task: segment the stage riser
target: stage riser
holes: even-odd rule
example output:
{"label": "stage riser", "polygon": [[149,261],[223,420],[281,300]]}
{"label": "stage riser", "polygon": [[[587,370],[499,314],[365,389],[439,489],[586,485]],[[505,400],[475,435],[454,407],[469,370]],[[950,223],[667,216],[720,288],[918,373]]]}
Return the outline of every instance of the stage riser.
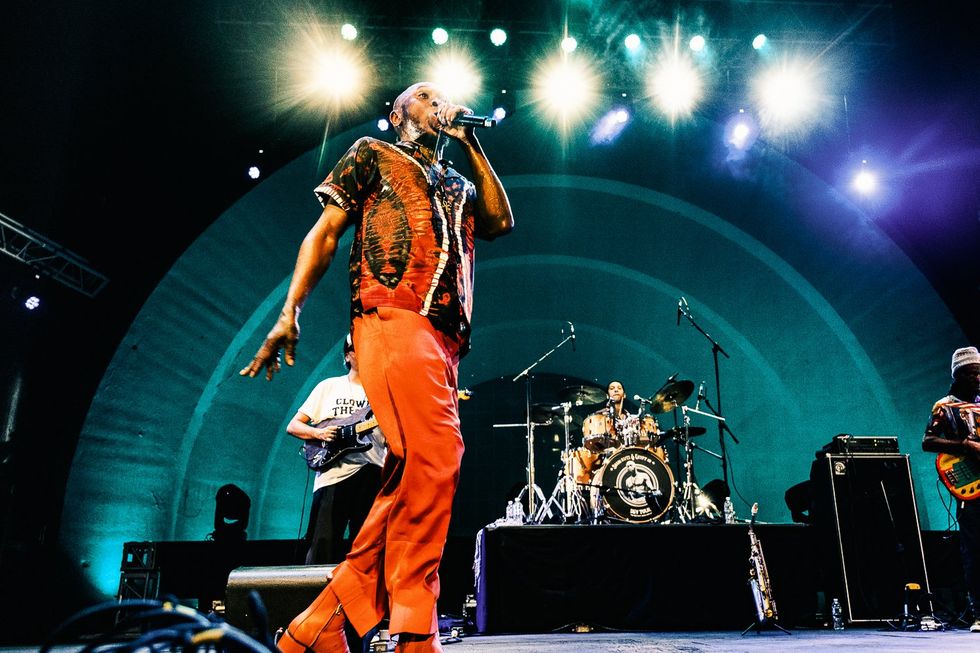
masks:
{"label": "stage riser", "polygon": [[[620,526],[529,526],[501,527],[484,531],[481,552],[481,576],[478,586],[477,627],[484,633],[546,632],[579,623],[601,628],[630,630],[723,629],[745,628],[756,618],[749,585],[749,538],[747,525],[624,525]],[[781,622],[793,625],[809,620],[818,608],[819,574],[815,566],[809,528],[797,525],[758,525],[755,530],[762,544]]]}

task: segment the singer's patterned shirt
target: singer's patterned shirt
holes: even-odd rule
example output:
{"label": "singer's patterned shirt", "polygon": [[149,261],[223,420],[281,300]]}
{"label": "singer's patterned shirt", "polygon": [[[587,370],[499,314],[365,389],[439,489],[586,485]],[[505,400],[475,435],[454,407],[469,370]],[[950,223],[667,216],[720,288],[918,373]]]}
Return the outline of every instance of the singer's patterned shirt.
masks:
{"label": "singer's patterned shirt", "polygon": [[963,440],[971,436],[975,439],[980,439],[980,404],[962,401],[953,395],[949,395],[938,401],[933,407],[931,417],[924,436],[924,442],[928,443],[936,439],[955,440]]}
{"label": "singer's patterned shirt", "polygon": [[314,192],[322,205],[336,204],[354,220],[355,232],[350,254],[351,317],[381,306],[407,309],[427,317],[434,327],[457,341],[462,355],[468,349],[469,341],[474,271],[474,185],[443,161],[431,162],[432,152],[416,143],[400,142],[394,145],[367,136],[355,142]]}

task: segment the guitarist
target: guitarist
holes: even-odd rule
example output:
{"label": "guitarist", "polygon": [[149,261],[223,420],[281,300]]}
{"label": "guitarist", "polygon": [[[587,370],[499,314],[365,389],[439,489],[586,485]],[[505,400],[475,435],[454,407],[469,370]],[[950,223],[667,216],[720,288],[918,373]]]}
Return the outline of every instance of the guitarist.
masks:
{"label": "guitarist", "polygon": [[[306,539],[310,544],[305,564],[333,564],[341,562],[361,527],[381,485],[381,471],[386,451],[385,443],[379,429],[373,429],[371,433],[372,445],[367,451],[347,453],[325,470],[316,472],[313,497]],[[356,354],[349,334],[344,347],[344,363],[348,371],[347,375],[327,378],[317,385],[287,426],[286,430],[291,435],[302,440],[320,440],[328,442],[336,438],[337,426],[326,426],[319,428],[313,426],[329,419],[341,419],[364,409],[367,404],[365,392],[360,382]],[[345,541],[344,532],[349,529],[350,539]]]}
{"label": "guitarist", "polygon": [[[953,353],[951,364],[952,382],[948,395],[935,403],[923,440],[922,447],[926,451],[972,458],[975,463],[980,464],[980,355],[976,347],[963,347]],[[980,634],[980,498],[969,501],[957,501],[957,519],[959,527],[961,555],[967,588],[969,592],[975,620],[969,630]]]}

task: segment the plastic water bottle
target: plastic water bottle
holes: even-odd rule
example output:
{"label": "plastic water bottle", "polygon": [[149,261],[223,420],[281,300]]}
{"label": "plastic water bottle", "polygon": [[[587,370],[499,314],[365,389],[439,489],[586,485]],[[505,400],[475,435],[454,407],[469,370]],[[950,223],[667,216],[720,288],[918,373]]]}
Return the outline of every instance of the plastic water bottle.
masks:
{"label": "plastic water bottle", "polygon": [[838,598],[833,598],[831,609],[832,625],[833,630],[844,630],[844,623],[842,613],[842,607]]}
{"label": "plastic water bottle", "polygon": [[724,520],[726,524],[731,524],[735,523],[736,519],[735,511],[733,503],[730,497],[726,497],[724,504],[723,510],[724,514]]}

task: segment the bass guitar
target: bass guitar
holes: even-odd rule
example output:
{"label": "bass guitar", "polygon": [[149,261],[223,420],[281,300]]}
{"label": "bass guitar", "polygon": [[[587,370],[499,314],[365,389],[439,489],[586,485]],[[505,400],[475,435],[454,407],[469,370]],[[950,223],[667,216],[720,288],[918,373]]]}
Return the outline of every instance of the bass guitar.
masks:
{"label": "bass guitar", "polygon": [[367,451],[373,444],[373,431],[378,428],[378,423],[369,405],[355,413],[341,418],[328,418],[314,425],[314,428],[323,428],[329,426],[338,426],[334,439],[330,441],[306,440],[301,451],[310,469],[316,471],[323,471],[331,467],[341,458],[350,453]]}
{"label": "bass guitar", "polygon": [[962,456],[945,453],[939,453],[936,459],[936,466],[940,479],[953,496],[961,500],[970,501],[980,496],[980,463],[974,455]]}

